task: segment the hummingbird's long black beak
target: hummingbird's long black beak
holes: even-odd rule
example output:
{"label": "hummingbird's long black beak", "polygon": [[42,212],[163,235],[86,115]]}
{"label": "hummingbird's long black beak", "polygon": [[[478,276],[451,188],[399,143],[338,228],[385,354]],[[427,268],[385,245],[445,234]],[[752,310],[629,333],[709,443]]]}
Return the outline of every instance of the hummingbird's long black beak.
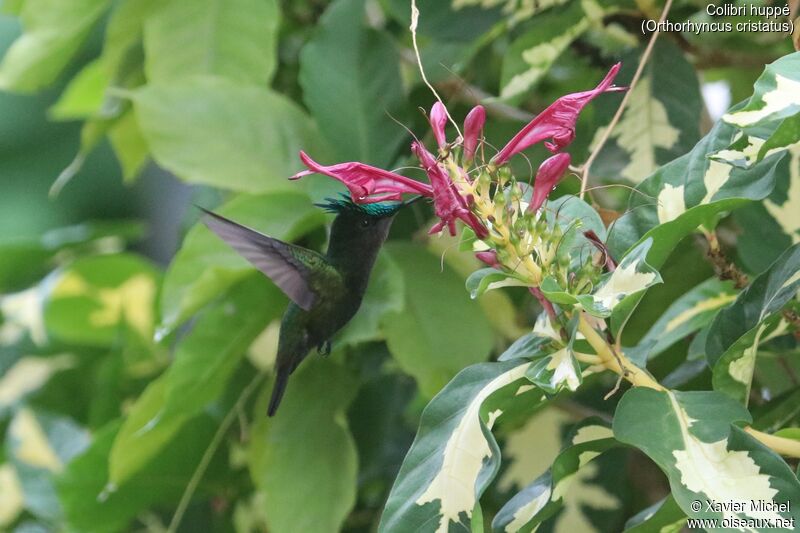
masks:
{"label": "hummingbird's long black beak", "polygon": [[402,203],[402,207],[405,207],[410,205],[425,197],[422,195],[418,195]]}

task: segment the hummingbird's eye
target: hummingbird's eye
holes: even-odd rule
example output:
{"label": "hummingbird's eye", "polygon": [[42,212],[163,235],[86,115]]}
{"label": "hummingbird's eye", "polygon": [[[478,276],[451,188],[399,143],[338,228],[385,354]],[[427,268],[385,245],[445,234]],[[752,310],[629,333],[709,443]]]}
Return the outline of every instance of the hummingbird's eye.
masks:
{"label": "hummingbird's eye", "polygon": [[365,218],[361,220],[361,226],[365,228],[370,226],[371,224],[371,220],[367,218]]}

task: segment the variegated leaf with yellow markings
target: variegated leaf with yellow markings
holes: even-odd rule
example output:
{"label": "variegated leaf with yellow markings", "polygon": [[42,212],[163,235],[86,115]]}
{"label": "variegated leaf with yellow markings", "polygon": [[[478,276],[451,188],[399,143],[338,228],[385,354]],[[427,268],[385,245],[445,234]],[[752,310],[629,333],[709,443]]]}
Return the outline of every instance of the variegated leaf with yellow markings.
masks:
{"label": "variegated leaf with yellow markings", "polygon": [[47,357],[24,357],[17,361],[7,370],[0,375],[0,414],[14,406],[28,395],[34,392],[44,385],[54,373],[74,367],[76,360],[74,356],[67,354]]}
{"label": "variegated leaf with yellow markings", "polygon": [[706,342],[706,356],[713,369],[713,381],[715,389],[726,393],[747,405],[759,344],[765,340],[782,318],[780,312],[789,301],[795,298],[800,288],[800,244],[796,244],[784,252],[771,267],[752,281],[731,306],[721,311],[713,321]]}
{"label": "variegated leaf with yellow markings", "polygon": [[763,125],[795,115],[800,112],[800,51],[792,54],[785,56],[766,66],[765,70],[754,86],[754,94],[746,106],[722,117],[724,121],[740,128],[750,128]]}
{"label": "variegated leaf with yellow markings", "polygon": [[774,190],[762,203],[753,203],[734,213],[734,218],[742,231],[737,240],[737,253],[746,269],[754,273],[762,272],[790,245],[800,242],[800,144],[789,148],[786,164],[788,168],[781,167],[778,173]]}
{"label": "variegated leaf with yellow markings", "polygon": [[670,495],[665,498],[648,507],[635,515],[628,520],[625,525],[625,533],[649,533],[655,531],[662,533],[676,533],[682,531],[687,519],[686,515],[680,508],[672,495]]}
{"label": "variegated leaf with yellow markings", "polygon": [[593,26],[600,25],[603,18],[618,11],[622,7],[619,3],[608,0],[566,0],[566,6],[546,11],[535,18],[527,27],[526,32],[513,42],[504,57],[501,81],[500,100],[515,101],[530,94],[530,90],[543,78],[562,53],[578,38]]}
{"label": "variegated leaf with yellow markings", "polygon": [[20,483],[16,471],[12,465],[8,463],[2,463],[0,466],[0,492],[3,496],[0,500],[0,528],[5,528],[12,524],[24,509],[24,497]]}
{"label": "variegated leaf with yellow markings", "polygon": [[[718,392],[686,392],[662,391],[641,387],[635,387],[625,393],[616,410],[613,426],[614,434],[618,441],[637,447],[655,461],[668,477],[673,496],[685,514],[693,518],[782,520],[800,517],[800,510],[791,504],[786,512],[774,510],[776,504],[799,501],[800,495],[800,482],[786,463],[775,453],[734,424],[742,422],[749,423],[752,417],[741,404]],[[706,509],[705,501],[728,504],[727,508]],[[694,500],[700,500],[703,504],[699,512],[691,507]],[[753,531],[767,530],[764,526],[750,524]]]}
{"label": "variegated leaf with yellow markings", "polygon": [[541,522],[555,514],[563,505],[563,500],[579,470],[603,452],[618,445],[608,424],[598,419],[588,417],[571,431],[563,448],[554,461],[551,468],[517,494],[500,509],[492,523],[492,531],[499,533],[532,532]]}
{"label": "variegated leaf with yellow markings", "polygon": [[[616,180],[620,177],[634,183],[639,183],[659,166],[687,152],[700,138],[699,122],[702,106],[702,100],[697,76],[679,48],[668,41],[658,41],[642,75],[630,94],[626,109],[592,168],[592,174]],[[607,123],[616,111],[617,105],[616,100],[606,99],[598,102],[599,119],[601,124]],[[617,81],[617,85],[626,85],[631,78],[638,63],[637,59],[623,60],[623,68]],[[603,136],[605,129],[600,127],[595,134],[595,144]]]}
{"label": "variegated leaf with yellow markings", "polygon": [[71,459],[85,449],[90,440],[89,434],[70,419],[34,410],[28,407],[21,407],[16,412],[9,425],[6,435],[6,448],[9,461],[14,468],[23,496],[25,508],[36,516],[49,521],[57,521],[61,515],[61,508],[55,489],[55,477],[62,472]]}
{"label": "variegated leaf with yellow markings", "polygon": [[722,281],[715,278],[710,278],[687,292],[673,302],[653,325],[639,342],[640,346],[653,342],[653,346],[649,352],[648,358],[655,357],[680,340],[694,333],[710,323],[721,309],[730,304],[737,298],[731,282]]}
{"label": "variegated leaf with yellow markings", "polygon": [[[615,222],[609,233],[608,245],[614,257],[620,257],[628,250],[650,238],[653,243],[647,254],[647,262],[656,269],[661,267],[679,242],[685,237],[697,231],[699,227],[713,228],[721,215],[748,204],[751,200],[761,200],[770,194],[775,186],[777,175],[788,153],[775,154],[748,168],[738,168],[706,157],[727,146],[736,133],[735,128],[723,122],[718,122],[706,136],[687,154],[663,166],[641,183],[631,195],[627,213]],[[645,294],[641,292],[618,306],[611,321],[612,332],[616,332]]]}
{"label": "variegated leaf with yellow markings", "polygon": [[627,298],[635,295],[655,284],[661,283],[662,279],[658,271],[647,262],[647,255],[653,243],[652,239],[646,239],[626,254],[612,273],[606,274],[595,292],[590,296],[579,296],[578,299],[586,311],[598,317],[605,317],[610,316],[617,306]]}
{"label": "variegated leaf with yellow markings", "polygon": [[148,341],[153,338],[156,290],[160,275],[153,265],[141,257],[130,254],[89,256],[78,260],[56,275],[55,279],[50,283],[44,311],[45,323],[48,332],[57,338],[67,342],[97,346],[109,346],[117,339],[123,324],[142,339]]}
{"label": "variegated leaf with yellow markings", "polygon": [[525,380],[525,374],[531,364],[527,359],[519,358],[503,362],[477,364],[464,369],[432,400],[423,413],[418,433],[404,461],[388,499],[379,528],[382,533],[410,531],[446,533],[453,524],[468,528],[480,496],[497,473],[500,459],[499,448],[490,431],[496,420],[515,405],[531,409],[537,404],[542,395]]}

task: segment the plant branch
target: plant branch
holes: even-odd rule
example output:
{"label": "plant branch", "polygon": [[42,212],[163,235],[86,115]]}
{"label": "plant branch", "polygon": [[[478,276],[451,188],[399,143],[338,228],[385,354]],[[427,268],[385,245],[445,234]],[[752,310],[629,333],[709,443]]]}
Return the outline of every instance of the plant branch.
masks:
{"label": "plant branch", "polygon": [[621,353],[617,353],[613,349],[594,329],[588,322],[585,317],[584,313],[581,312],[579,316],[578,330],[583,334],[587,341],[597,353],[601,359],[604,366],[626,379],[635,386],[642,386],[651,388],[662,391],[667,390],[645,371],[634,365]]}
{"label": "plant branch", "polygon": [[638,82],[648,61],[660,32],[659,29],[662,23],[666,20],[672,4],[672,0],[666,0],[665,4],[660,17],[659,22],[649,41],[630,84],[629,89],[625,94],[615,114],[595,147],[583,166],[581,176],[580,199],[584,198],[588,181],[590,168],[594,161],[601,151],[621,117],[634,89]]}
{"label": "plant branch", "polygon": [[186,510],[210,462],[228,430],[233,422],[237,417],[241,409],[265,378],[265,374],[259,372],[242,392],[239,398],[226,415],[213,437],[188,483],[170,523],[167,533],[175,533],[179,527]]}
{"label": "plant branch", "polygon": [[800,458],[800,441],[777,436],[759,431],[749,426],[744,428],[746,432],[763,444],[782,456]]}

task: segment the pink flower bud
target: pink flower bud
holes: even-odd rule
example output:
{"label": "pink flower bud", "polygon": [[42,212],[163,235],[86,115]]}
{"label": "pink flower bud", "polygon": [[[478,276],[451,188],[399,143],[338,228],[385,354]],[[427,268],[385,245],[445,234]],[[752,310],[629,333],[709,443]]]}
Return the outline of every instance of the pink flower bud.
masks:
{"label": "pink flower bud", "polygon": [[497,254],[495,250],[488,250],[486,251],[481,251],[475,253],[476,258],[491,267],[497,269],[501,269],[502,267],[498,261]]}
{"label": "pink flower bud", "polygon": [[428,118],[438,146],[441,148],[446,145],[446,138],[445,129],[448,119],[448,115],[445,107],[441,102],[437,101],[432,107]]}
{"label": "pink flower bud", "polygon": [[553,189],[563,177],[571,161],[571,156],[565,152],[552,156],[544,161],[538,169],[534,184],[532,200],[528,208],[529,211],[536,211],[541,207]]}
{"label": "pink flower bud", "polygon": [[478,141],[485,123],[486,115],[485,110],[483,106],[477,105],[467,115],[464,122],[464,129],[463,150],[464,160],[468,163],[472,161],[477,147]]}

